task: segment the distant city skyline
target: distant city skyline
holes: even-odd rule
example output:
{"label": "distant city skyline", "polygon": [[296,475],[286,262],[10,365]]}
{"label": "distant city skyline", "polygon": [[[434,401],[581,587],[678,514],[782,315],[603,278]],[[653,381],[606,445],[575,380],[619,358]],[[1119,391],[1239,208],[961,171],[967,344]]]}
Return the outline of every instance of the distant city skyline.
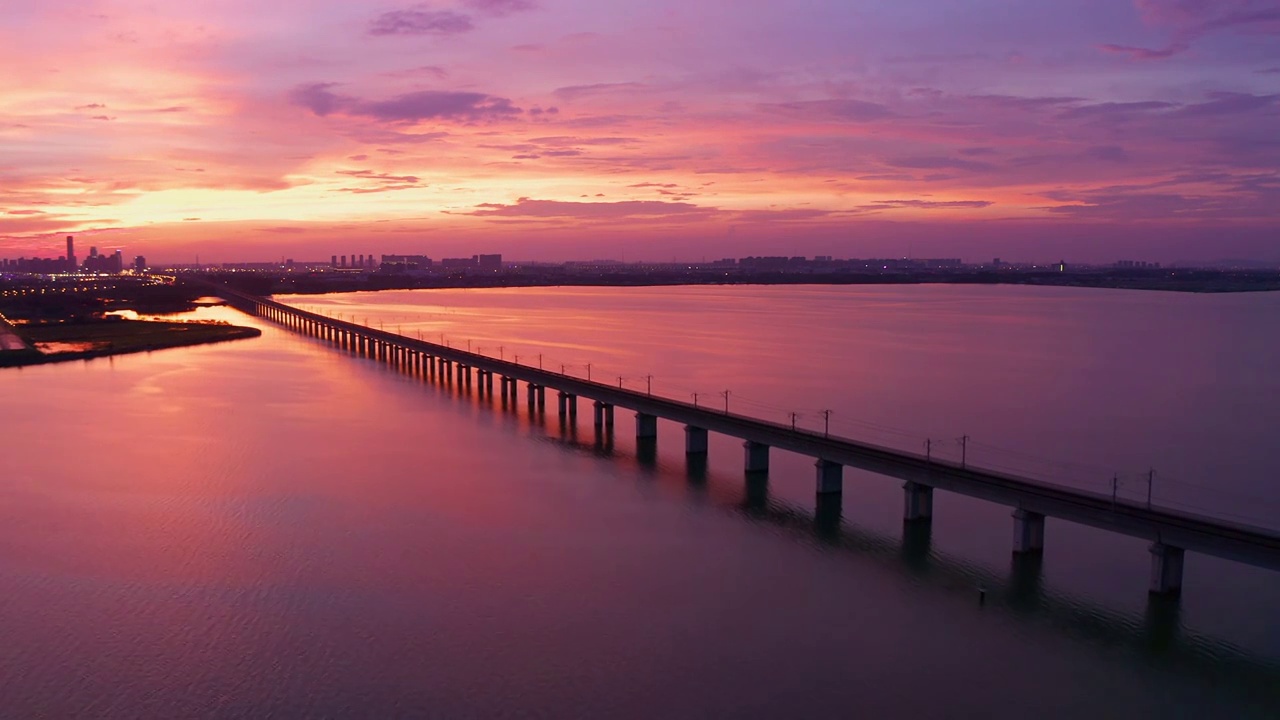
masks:
{"label": "distant city skyline", "polygon": [[802,5],[756,0],[615,4],[568,0],[444,0],[374,4],[322,0],[234,1],[156,4],[142,0],[7,0],[0,38],[0,257],[57,256],[67,233],[83,244],[171,263],[202,256],[212,262],[392,253],[466,256],[483,251],[532,260],[618,258],[645,260],[780,254],[1107,262],[1130,258],[1166,263],[1234,258],[1280,261],[1280,0],[1047,0],[1041,3],[823,0]]}

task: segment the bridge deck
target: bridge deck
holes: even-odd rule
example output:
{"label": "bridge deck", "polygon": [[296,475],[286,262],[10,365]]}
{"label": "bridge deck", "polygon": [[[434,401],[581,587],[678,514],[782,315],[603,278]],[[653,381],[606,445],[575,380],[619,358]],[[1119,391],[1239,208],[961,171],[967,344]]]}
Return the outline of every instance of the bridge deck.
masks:
{"label": "bridge deck", "polygon": [[1094,527],[1146,539],[1189,550],[1280,571],[1280,533],[1205,516],[1157,507],[1149,507],[1016,475],[936,460],[916,454],[840,437],[829,437],[812,431],[704,407],[523,365],[318,315],[273,300],[247,295],[219,287],[217,291],[230,301],[270,307],[316,323],[530,383],[688,425],[871,472]]}

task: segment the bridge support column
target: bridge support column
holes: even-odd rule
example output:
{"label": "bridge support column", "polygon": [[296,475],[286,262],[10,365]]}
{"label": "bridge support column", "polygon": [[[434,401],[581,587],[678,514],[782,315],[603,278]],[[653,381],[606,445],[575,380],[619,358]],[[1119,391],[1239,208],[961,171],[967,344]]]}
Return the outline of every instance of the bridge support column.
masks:
{"label": "bridge support column", "polygon": [[465,364],[460,363],[458,367],[459,375],[459,383],[460,387],[465,387],[465,389],[471,389],[472,377],[471,367]]}
{"label": "bridge support column", "polygon": [[904,484],[904,521],[931,520],[932,512],[933,488],[925,485],[909,481]]}
{"label": "bridge support column", "polygon": [[542,390],[542,386],[530,383],[526,387],[526,399],[528,407],[531,411],[536,409],[538,404],[538,396],[540,391]]}
{"label": "bridge support column", "polygon": [[1044,540],[1045,515],[1029,511],[1018,507],[1013,513],[1014,525],[1013,553],[1039,553],[1043,552]]}
{"label": "bridge support column", "polygon": [[708,454],[709,443],[708,442],[708,430],[690,425],[685,425],[685,451],[687,456],[704,456]]}
{"label": "bridge support column", "polygon": [[446,382],[452,386],[454,379],[453,362],[450,360],[444,360]]}
{"label": "bridge support column", "polygon": [[747,441],[743,443],[744,449],[744,471],[749,474],[763,474],[769,471],[769,453],[770,449],[768,445],[751,441]]}
{"label": "bridge support column", "polygon": [[563,420],[566,416],[576,420],[577,412],[577,396],[573,394],[560,391],[558,395],[558,409],[559,415]]}
{"label": "bridge support column", "polygon": [[1153,594],[1175,596],[1180,594],[1182,585],[1184,557],[1185,553],[1184,549],[1159,542],[1155,542],[1149,547],[1152,558],[1151,574],[1149,591]]}
{"label": "bridge support column", "polygon": [[546,403],[546,390],[545,386],[539,385],[536,388],[536,401],[537,407],[540,412],[545,411]]}
{"label": "bridge support column", "polygon": [[641,413],[637,413],[635,417],[636,425],[636,436],[637,440],[652,440],[657,438],[657,416]]}
{"label": "bridge support column", "polygon": [[486,394],[491,398],[493,394],[493,371],[486,371],[484,381],[484,389]]}
{"label": "bridge support column", "polygon": [[597,429],[605,428],[612,429],[614,424],[614,406],[600,401],[593,402],[594,414],[594,424]]}
{"label": "bridge support column", "polygon": [[843,468],[842,464],[820,459],[815,462],[816,476],[816,494],[821,495],[828,495],[841,494],[843,490]]}

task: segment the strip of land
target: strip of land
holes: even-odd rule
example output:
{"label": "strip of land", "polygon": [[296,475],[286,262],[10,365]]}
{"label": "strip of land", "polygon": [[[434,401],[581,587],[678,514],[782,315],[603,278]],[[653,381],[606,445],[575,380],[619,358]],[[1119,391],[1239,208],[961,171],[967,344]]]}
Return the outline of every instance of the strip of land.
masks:
{"label": "strip of land", "polygon": [[143,321],[110,318],[36,323],[9,328],[23,343],[20,348],[0,351],[0,367],[16,367],[77,360],[258,337],[262,331],[252,328],[222,324]]}

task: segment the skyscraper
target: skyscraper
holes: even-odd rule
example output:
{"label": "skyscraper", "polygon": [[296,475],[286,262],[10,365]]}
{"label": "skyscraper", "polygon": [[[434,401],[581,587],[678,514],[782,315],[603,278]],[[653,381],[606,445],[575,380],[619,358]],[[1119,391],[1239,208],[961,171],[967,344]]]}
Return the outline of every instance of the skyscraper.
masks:
{"label": "skyscraper", "polygon": [[75,271],[78,267],[78,265],[74,250],[74,240],[73,236],[69,235],[66,238],[66,262],[68,271]]}

